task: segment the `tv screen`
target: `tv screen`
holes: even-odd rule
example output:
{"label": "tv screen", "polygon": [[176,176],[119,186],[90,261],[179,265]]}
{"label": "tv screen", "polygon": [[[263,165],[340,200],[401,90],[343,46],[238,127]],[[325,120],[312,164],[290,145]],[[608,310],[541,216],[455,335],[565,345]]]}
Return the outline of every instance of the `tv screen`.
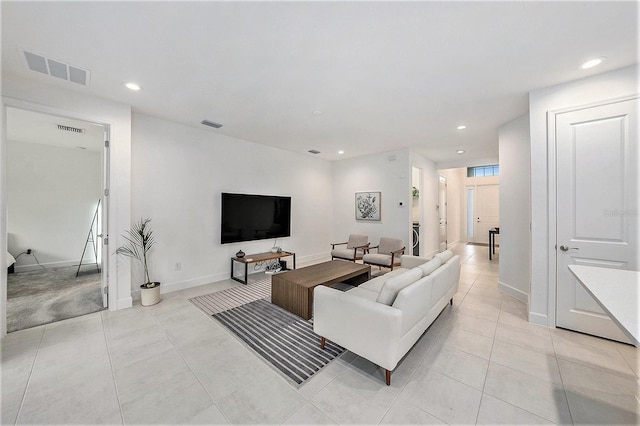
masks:
{"label": "tv screen", "polygon": [[272,239],[290,236],[291,197],[264,195],[238,194],[231,193],[221,193],[221,244],[266,239]]}

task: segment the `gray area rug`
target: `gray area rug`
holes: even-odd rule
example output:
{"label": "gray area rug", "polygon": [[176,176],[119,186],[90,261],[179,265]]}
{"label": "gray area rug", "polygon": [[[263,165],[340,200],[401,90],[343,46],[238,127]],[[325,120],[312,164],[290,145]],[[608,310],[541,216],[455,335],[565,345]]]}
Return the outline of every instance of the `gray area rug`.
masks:
{"label": "gray area rug", "polygon": [[55,268],[13,273],[7,275],[7,331],[12,332],[79,316],[103,310],[101,287],[101,274],[97,273],[95,266],[82,268],[79,277],[75,277],[77,266]]}
{"label": "gray area rug", "polygon": [[235,336],[253,350],[278,371],[294,383],[299,386],[344,352],[343,348],[327,340],[323,351],[320,347],[320,337],[313,332],[313,319],[305,320],[275,305],[270,302],[270,277],[263,280],[191,299],[192,303],[230,330]]}

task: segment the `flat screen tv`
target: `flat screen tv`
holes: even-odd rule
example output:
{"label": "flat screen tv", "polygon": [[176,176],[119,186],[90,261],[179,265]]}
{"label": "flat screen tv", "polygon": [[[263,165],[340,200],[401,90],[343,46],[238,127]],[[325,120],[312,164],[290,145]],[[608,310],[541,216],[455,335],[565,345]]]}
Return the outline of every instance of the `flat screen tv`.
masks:
{"label": "flat screen tv", "polygon": [[272,239],[290,236],[291,197],[281,196],[226,193],[221,193],[221,244],[266,239]]}

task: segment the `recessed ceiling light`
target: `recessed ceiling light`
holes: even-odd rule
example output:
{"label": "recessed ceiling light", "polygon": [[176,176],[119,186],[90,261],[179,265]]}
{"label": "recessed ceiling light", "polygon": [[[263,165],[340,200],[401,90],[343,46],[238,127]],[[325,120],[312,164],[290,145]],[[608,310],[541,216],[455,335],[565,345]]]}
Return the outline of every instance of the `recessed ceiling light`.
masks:
{"label": "recessed ceiling light", "polygon": [[459,154],[464,154],[465,152],[465,150],[457,150],[456,153]]}
{"label": "recessed ceiling light", "polygon": [[131,82],[127,83],[124,85],[129,89],[134,91],[138,91],[141,90],[141,86],[138,85],[138,84]]}
{"label": "recessed ceiling light", "polygon": [[339,154],[341,155],[345,153],[344,152],[343,150],[339,150],[338,153]]}
{"label": "recessed ceiling light", "polygon": [[466,129],[467,126],[465,125],[459,125],[458,127],[457,125],[457,130],[461,130]]}
{"label": "recessed ceiling light", "polygon": [[598,57],[600,58],[595,58],[587,61],[583,63],[580,67],[583,70],[592,68],[600,64],[604,61],[605,57]]}

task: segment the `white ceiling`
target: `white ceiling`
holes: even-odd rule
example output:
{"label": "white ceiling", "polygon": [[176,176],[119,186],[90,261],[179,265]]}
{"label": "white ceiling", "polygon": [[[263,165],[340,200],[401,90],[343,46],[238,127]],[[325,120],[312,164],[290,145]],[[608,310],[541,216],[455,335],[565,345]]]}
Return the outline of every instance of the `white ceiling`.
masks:
{"label": "white ceiling", "polygon": [[[498,158],[497,127],[527,112],[529,91],[638,63],[638,2],[579,2],[171,2],[2,2],[2,76],[4,85],[16,79],[57,85],[132,105],[133,110],[197,127],[203,118],[224,124],[223,128],[209,131],[309,155],[310,148],[321,151],[320,157],[331,160],[410,147],[442,165],[464,162],[471,164],[483,158]],[[91,80],[87,87],[27,70],[20,48],[91,71]],[[600,56],[608,57],[602,66],[586,71],[577,68],[584,60]],[[144,90],[132,93],[122,86],[126,81],[137,81]],[[463,132],[455,129],[460,123],[468,126]],[[467,151],[462,157],[454,152],[459,148]]]}
{"label": "white ceiling", "polygon": [[[80,149],[98,152],[102,151],[104,144],[104,130],[103,126],[88,122],[10,107],[7,111],[7,139],[11,141],[41,144],[73,149]],[[75,128],[82,129],[83,133],[59,129],[58,125]]]}

